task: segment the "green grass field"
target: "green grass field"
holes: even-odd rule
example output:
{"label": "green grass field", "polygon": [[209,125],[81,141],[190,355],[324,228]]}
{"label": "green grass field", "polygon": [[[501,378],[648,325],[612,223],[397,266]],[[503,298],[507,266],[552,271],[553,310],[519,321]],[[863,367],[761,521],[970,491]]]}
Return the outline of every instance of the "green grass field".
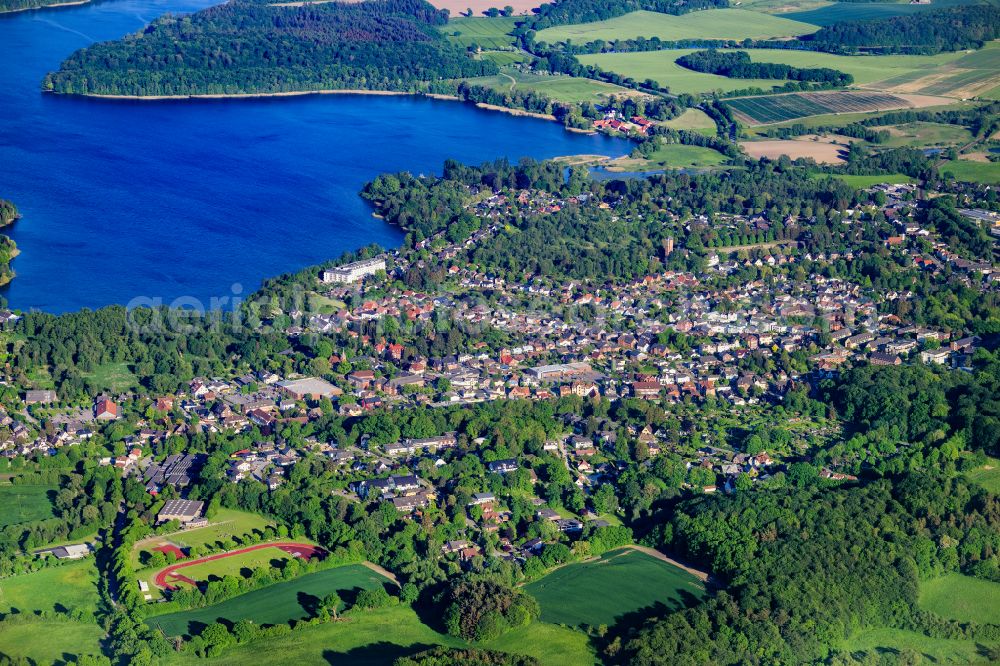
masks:
{"label": "green grass field", "polygon": [[988,458],[986,463],[982,466],[964,473],[966,477],[982,486],[990,492],[995,494],[1000,493],[1000,460],[993,458]]}
{"label": "green grass field", "polygon": [[886,128],[892,133],[890,139],[882,145],[890,147],[908,147],[961,146],[971,141],[973,137],[969,130],[960,126],[940,123],[920,122],[915,122]]}
{"label": "green grass field", "polygon": [[711,135],[714,135],[716,131],[716,124],[709,116],[699,109],[689,108],[684,111],[679,117],[663,122],[664,125],[673,129],[682,130],[691,130]]}
{"label": "green grass field", "polygon": [[628,172],[683,168],[705,168],[717,166],[725,163],[727,159],[724,155],[710,148],[675,144],[667,144],[658,149],[647,158],[635,158],[625,157],[614,161],[607,167],[609,171],[619,171]]}
{"label": "green grass field", "polygon": [[619,617],[627,613],[659,604],[669,609],[677,609],[697,602],[705,593],[703,584],[693,576],[678,568],[639,551],[624,549],[607,553],[597,560],[567,565],[526,586],[525,591],[533,595],[542,607],[542,621],[570,625],[613,625]]}
{"label": "green grass field", "polygon": [[914,13],[920,11],[940,8],[944,3],[939,0],[931,4],[923,5],[912,5],[907,3],[887,2],[847,3],[835,3],[812,10],[791,12],[785,15],[790,19],[814,24],[820,26],[826,26],[840,21],[859,20],[871,20]]}
{"label": "green grass field", "polygon": [[125,363],[110,363],[95,368],[93,372],[84,374],[84,377],[91,379],[100,389],[116,392],[124,392],[139,385],[138,379]]}
{"label": "green grass field", "polygon": [[0,528],[26,522],[46,519],[54,516],[52,503],[49,498],[49,493],[55,490],[55,486],[41,485],[2,485],[0,491]]}
{"label": "green grass field", "polygon": [[753,49],[745,51],[750,54],[752,62],[777,63],[803,68],[830,68],[850,74],[855,78],[855,85],[863,85],[914,72],[929,74],[936,68],[946,64],[952,63],[962,57],[962,53],[946,53],[930,56],[910,55],[862,56],[848,56],[808,51],[795,51],[776,49]]}
{"label": "green grass field", "polygon": [[[186,530],[138,541],[132,552],[132,563],[143,579],[150,578],[155,571],[151,569],[144,569],[140,562],[140,555],[142,551],[152,552],[154,546],[171,543],[183,548],[212,544],[237,536],[241,536],[255,531],[261,531],[273,523],[264,517],[257,514],[231,509],[219,509],[208,527]],[[156,588],[152,588],[153,597],[157,596]]]}
{"label": "green grass field", "polygon": [[863,652],[872,655],[881,655],[889,659],[888,663],[896,663],[896,659],[905,651],[916,653],[923,661],[907,663],[956,664],[985,664],[990,663],[983,651],[979,641],[971,640],[936,639],[911,631],[887,628],[881,628],[858,632],[845,641],[840,648],[855,654]]}
{"label": "green grass field", "polygon": [[867,188],[877,184],[903,184],[916,182],[915,178],[902,174],[874,175],[856,175],[834,174],[815,174],[815,178],[820,178],[830,175],[856,188],[861,189]]}
{"label": "green grass field", "polygon": [[0,614],[6,614],[16,609],[22,612],[53,611],[61,609],[72,610],[79,609],[92,612],[97,609],[98,599],[97,581],[98,577],[93,558],[83,560],[41,570],[36,572],[3,579],[0,583]]}
{"label": "green grass field", "polygon": [[515,28],[515,23],[518,19],[511,17],[499,17],[495,18],[481,17],[458,17],[450,20],[446,25],[439,28],[439,32],[445,34],[449,40],[458,45],[467,48],[474,45],[484,49],[500,49],[511,46],[515,43],[515,39],[508,34]]}
{"label": "green grass field", "polygon": [[494,77],[484,77],[469,79],[469,83],[491,87],[504,92],[511,90],[512,84],[516,90],[531,90],[545,95],[554,100],[569,103],[578,103],[586,101],[598,103],[612,95],[626,96],[637,94],[629,89],[614,85],[589,79],[557,75],[526,74],[514,71],[509,71]]}
{"label": "green grass field", "polygon": [[988,623],[1000,623],[1000,583],[967,576],[955,572],[920,584],[919,603],[920,607],[946,618],[967,622]]}
{"label": "green grass field", "polygon": [[76,622],[69,620],[40,620],[22,624],[0,623],[0,652],[11,657],[22,657],[30,660],[23,663],[38,664],[61,664],[76,663],[67,658],[72,655],[101,655],[100,641],[104,636],[104,632],[98,624]]}
{"label": "green grass field", "polygon": [[536,37],[536,42],[556,43],[570,40],[574,43],[581,44],[597,40],[611,40],[644,37],[658,37],[665,40],[700,39],[756,39],[786,37],[809,34],[818,30],[817,26],[757,12],[740,9],[715,9],[694,12],[679,16],[647,11],[639,11],[602,21],[551,27],[539,32]]}
{"label": "green grass field", "polygon": [[[303,628],[288,636],[265,642],[259,641],[227,651],[222,657],[205,659],[186,654],[171,654],[164,663],[197,666],[243,666],[248,663],[265,666],[295,663],[310,664],[349,664],[353,666],[385,666],[401,656],[407,655],[438,645],[461,647],[468,646],[464,641],[441,633],[424,624],[415,612],[407,606],[397,606],[368,612],[349,615],[345,621]],[[544,666],[592,666],[597,661],[584,633],[563,627],[537,622],[529,626],[511,632],[494,641],[478,644],[482,648],[536,656]]]}
{"label": "green grass field", "polygon": [[695,49],[673,49],[653,52],[586,54],[576,56],[580,62],[586,65],[596,65],[606,70],[613,71],[640,81],[651,79],[662,85],[667,85],[673,94],[698,94],[718,91],[722,93],[754,87],[770,90],[773,86],[783,84],[783,81],[756,79],[734,79],[723,76],[692,71],[677,64],[676,59],[691,52]]}
{"label": "green grass field", "polygon": [[947,161],[939,166],[940,173],[950,173],[959,181],[976,182],[988,184],[1000,184],[1000,163],[980,162],[974,162],[965,160]]}
{"label": "green grass field", "polygon": [[201,626],[223,619],[231,621],[248,618],[259,624],[276,624],[313,616],[319,602],[328,594],[336,591],[346,603],[351,601],[360,589],[373,589],[386,583],[388,579],[362,565],[348,565],[306,575],[291,581],[280,583],[242,595],[213,606],[150,618],[147,622],[155,628],[159,628],[168,636],[184,635],[194,631],[200,631]]}

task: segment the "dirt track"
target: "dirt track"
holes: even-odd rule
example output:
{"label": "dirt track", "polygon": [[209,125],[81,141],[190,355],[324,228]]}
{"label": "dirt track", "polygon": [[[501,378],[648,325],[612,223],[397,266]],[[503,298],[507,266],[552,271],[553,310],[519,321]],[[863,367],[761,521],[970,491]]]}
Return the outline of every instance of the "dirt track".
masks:
{"label": "dirt track", "polygon": [[177,589],[172,583],[180,582],[195,584],[193,580],[177,572],[178,570],[206,562],[218,560],[257,550],[268,548],[277,548],[289,554],[307,559],[320,554],[325,554],[325,549],[309,544],[290,542],[278,542],[259,544],[236,550],[203,557],[196,560],[188,561],[169,566],[158,572],[153,579],[154,585],[162,589]]}

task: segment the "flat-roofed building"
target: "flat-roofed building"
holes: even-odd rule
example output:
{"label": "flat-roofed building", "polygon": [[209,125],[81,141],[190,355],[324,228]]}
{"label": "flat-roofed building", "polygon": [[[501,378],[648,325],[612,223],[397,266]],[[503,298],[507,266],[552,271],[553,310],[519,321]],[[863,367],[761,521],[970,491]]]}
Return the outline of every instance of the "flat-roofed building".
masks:
{"label": "flat-roofed building", "polygon": [[322,282],[327,283],[352,283],[386,269],[386,263],[384,259],[380,258],[374,258],[350,263],[330,269],[324,270],[322,274]]}
{"label": "flat-roofed building", "polygon": [[193,521],[201,517],[204,506],[204,501],[180,500],[167,500],[157,516],[158,522],[167,522],[171,520],[177,520],[183,524]]}

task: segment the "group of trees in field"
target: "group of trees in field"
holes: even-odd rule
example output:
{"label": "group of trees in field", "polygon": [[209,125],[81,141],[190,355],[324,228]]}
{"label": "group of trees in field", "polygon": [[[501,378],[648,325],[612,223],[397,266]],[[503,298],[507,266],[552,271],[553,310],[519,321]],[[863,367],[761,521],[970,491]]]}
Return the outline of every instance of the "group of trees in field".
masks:
{"label": "group of trees in field", "polygon": [[44,88],[60,93],[149,96],[203,94],[266,93],[328,89],[419,91],[436,81],[497,74],[497,65],[487,60],[474,60],[462,49],[450,43],[435,28],[445,23],[448,16],[422,0],[378,0],[371,2],[310,4],[294,7],[247,2],[227,3],[183,17],[167,15],[153,22],[141,34],[112,42],[99,43],[72,54],[57,71],[45,77]]}
{"label": "group of trees in field", "polygon": [[784,79],[803,82],[813,82],[835,86],[847,86],[854,82],[852,75],[829,68],[799,68],[779,63],[751,62],[750,54],[745,51],[722,51],[711,49],[698,51],[682,56],[676,60],[677,64],[694,71],[720,75],[732,78],[753,79]]}

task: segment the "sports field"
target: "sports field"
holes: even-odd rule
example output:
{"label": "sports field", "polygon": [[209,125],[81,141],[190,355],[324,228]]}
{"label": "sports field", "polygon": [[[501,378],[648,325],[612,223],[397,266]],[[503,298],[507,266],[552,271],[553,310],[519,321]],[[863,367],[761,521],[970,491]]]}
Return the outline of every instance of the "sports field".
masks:
{"label": "sports field", "polygon": [[205,581],[215,578],[220,578],[226,575],[240,575],[241,570],[252,570],[259,567],[277,565],[291,556],[287,553],[275,547],[270,547],[241,553],[225,558],[205,561],[202,563],[183,568],[182,573],[184,577],[197,581]]}
{"label": "sports field", "polygon": [[181,584],[193,585],[216,577],[220,578],[226,575],[243,575],[247,578],[255,567],[269,566],[293,556],[309,559],[316,555],[323,556],[324,552],[321,548],[308,543],[286,542],[257,544],[192,560],[186,560],[166,567],[156,572],[152,577],[152,583],[159,589],[171,589]]}
{"label": "sports field", "polygon": [[959,621],[996,624],[1000,622],[1000,583],[993,582],[956,573],[952,573],[933,580],[920,583],[919,598],[920,607],[944,617]]}
{"label": "sports field", "polygon": [[577,56],[580,62],[586,65],[594,65],[640,81],[650,79],[662,85],[668,86],[671,93],[676,94],[688,93],[692,94],[709,93],[718,91],[722,93],[754,87],[769,90],[776,85],[783,85],[784,81],[761,79],[736,79],[718,75],[692,71],[675,63],[676,59],[696,49],[672,49],[652,52],[585,54]]}
{"label": "sports field", "polygon": [[620,549],[605,554],[597,560],[567,565],[528,585],[524,589],[538,600],[542,610],[541,619],[546,622],[571,625],[613,625],[623,614],[658,605],[671,610],[697,603],[705,594],[704,584],[692,575],[679,568],[640,551],[628,549]]}
{"label": "sports field", "polygon": [[263,530],[272,523],[267,518],[253,513],[230,509],[219,509],[208,526],[154,537],[138,542],[133,550],[133,566],[140,570],[139,553],[144,550],[149,552],[158,545],[172,544],[185,548],[210,544],[216,544],[225,540]]}
{"label": "sports field", "polygon": [[38,611],[74,610],[95,611],[98,603],[97,572],[93,557],[83,560],[52,567],[35,572],[6,578],[0,581],[0,614],[5,614],[15,609],[25,613],[32,613]]}
{"label": "sports field", "polygon": [[221,620],[233,622],[247,617],[259,625],[284,623],[289,621],[311,617],[316,613],[318,605],[326,595],[335,592],[347,603],[351,603],[358,592],[363,589],[372,589],[390,582],[384,577],[361,564],[334,568],[306,575],[290,581],[280,583],[247,593],[213,606],[150,618],[147,622],[155,628],[160,628],[167,636],[186,635],[199,631],[202,626]]}
{"label": "sports field", "polygon": [[740,9],[715,9],[693,12],[679,16],[647,11],[639,11],[602,21],[551,27],[537,33],[536,42],[556,43],[570,40],[578,44],[599,40],[607,41],[643,37],[658,37],[663,40],[702,39],[757,39],[787,37],[813,33],[817,30],[817,26],[757,12]]}
{"label": "sports field", "polygon": [[[191,653],[171,653],[163,663],[197,666],[244,666],[249,663],[259,666],[277,666],[287,664],[348,664],[352,666],[385,666],[401,656],[412,654],[436,645],[465,647],[469,645],[460,639],[440,633],[424,623],[409,606],[400,605],[387,608],[347,615],[344,621],[305,627],[289,635],[267,641],[259,641],[227,650],[223,656],[216,658],[200,658]],[[534,656],[545,666],[594,666],[597,662],[586,635],[575,630],[536,621],[527,627],[516,629],[491,642],[475,645],[487,649]]]}
{"label": "sports field", "polygon": [[501,49],[513,45],[515,41],[508,33],[514,29],[517,19],[513,17],[499,17],[495,18],[479,17],[460,17],[452,19],[445,25],[437,30],[446,35],[449,41],[466,48],[475,45],[483,49]]}
{"label": "sports field", "polygon": [[742,121],[754,124],[767,124],[785,121],[803,117],[833,113],[848,113],[910,107],[910,103],[902,98],[882,93],[846,92],[826,93],[798,93],[761,97],[734,98],[725,102]]}
{"label": "sports field", "polygon": [[55,492],[55,487],[46,485],[2,485],[0,489],[0,528],[25,522],[47,519],[53,517],[53,507],[48,495]]}

